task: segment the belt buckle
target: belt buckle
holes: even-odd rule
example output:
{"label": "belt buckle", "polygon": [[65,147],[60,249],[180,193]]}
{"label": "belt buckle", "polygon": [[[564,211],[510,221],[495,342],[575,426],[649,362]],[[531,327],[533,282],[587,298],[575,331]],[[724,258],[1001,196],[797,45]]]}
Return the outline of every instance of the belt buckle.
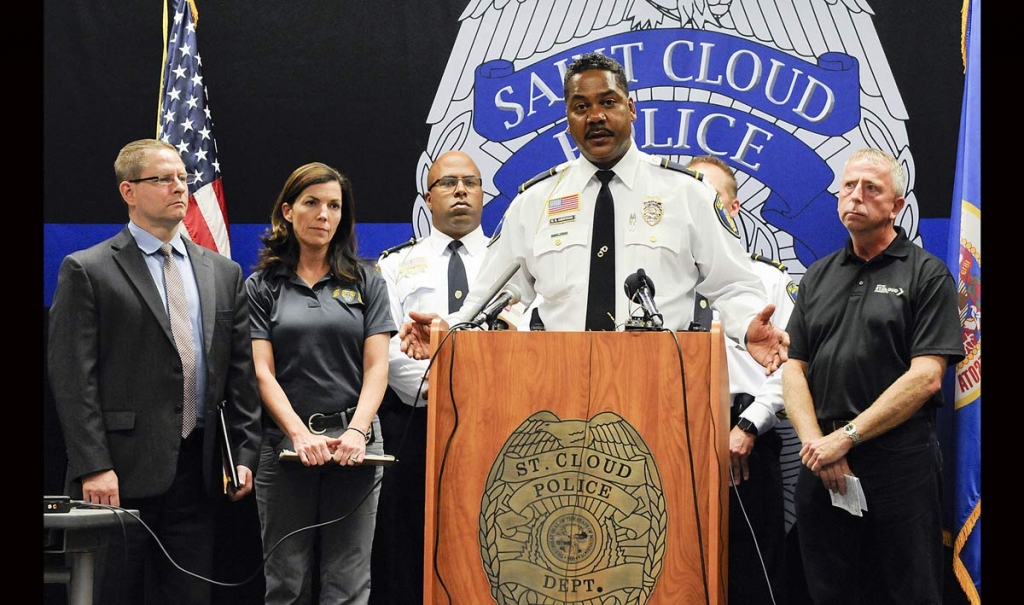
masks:
{"label": "belt buckle", "polygon": [[325,418],[325,415],[321,413],[314,413],[307,419],[307,426],[312,434],[321,435],[325,433],[327,429],[318,430],[313,427],[313,423],[316,418]]}

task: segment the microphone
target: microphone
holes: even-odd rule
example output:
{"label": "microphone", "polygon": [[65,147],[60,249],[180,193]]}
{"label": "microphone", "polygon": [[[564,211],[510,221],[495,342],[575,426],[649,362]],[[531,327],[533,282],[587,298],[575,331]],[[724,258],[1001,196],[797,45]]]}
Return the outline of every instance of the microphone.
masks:
{"label": "microphone", "polygon": [[663,318],[656,306],[653,299],[655,290],[653,282],[646,274],[643,268],[638,268],[637,272],[628,276],[624,284],[625,293],[630,300],[634,302],[639,303],[655,328],[661,328],[663,325]]}
{"label": "microphone", "polygon": [[[466,302],[460,310],[453,318],[452,325],[459,323],[474,323],[474,321],[481,313],[485,305],[492,300],[511,279],[516,272],[520,269],[521,265],[519,261],[513,261],[503,272],[484,294],[479,299],[474,299],[473,296],[467,297]],[[475,325],[479,326],[481,324],[477,323]]]}
{"label": "microphone", "polygon": [[521,298],[521,292],[519,288],[512,284],[507,284],[497,296],[470,322],[479,327],[486,324],[490,326],[505,307],[519,302]]}

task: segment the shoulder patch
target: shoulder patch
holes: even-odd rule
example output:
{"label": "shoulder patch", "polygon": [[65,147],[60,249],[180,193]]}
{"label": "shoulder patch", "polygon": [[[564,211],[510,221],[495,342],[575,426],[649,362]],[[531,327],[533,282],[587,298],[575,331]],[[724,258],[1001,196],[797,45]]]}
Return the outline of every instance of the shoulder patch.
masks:
{"label": "shoulder patch", "polygon": [[[714,209],[719,221],[726,230],[738,240],[741,236],[738,225],[725,207],[720,198],[716,195],[714,202]],[[703,182],[703,176],[699,171],[695,171],[679,163],[663,158],[659,158],[657,165],[662,168],[679,172]]]}
{"label": "shoulder patch", "polygon": [[505,214],[503,214],[491,236],[488,242],[487,246],[488,248],[496,242],[500,238],[504,222],[507,212],[507,208]]}
{"label": "shoulder patch", "polygon": [[716,193],[714,200],[714,209],[720,223],[727,231],[737,239],[740,239],[741,236],[737,222],[730,214],[724,204]]}
{"label": "shoulder patch", "polygon": [[786,291],[792,302],[796,304],[797,297],[798,293],[798,285],[794,281],[790,280],[786,287]]}
{"label": "shoulder patch", "polygon": [[417,243],[417,239],[413,236],[408,240],[399,244],[386,249],[381,252],[379,256],[378,260],[382,259],[393,253],[413,245]]}
{"label": "shoulder patch", "polygon": [[522,193],[529,188],[538,183],[558,173],[562,165],[556,166],[536,175],[519,186],[518,193]]}
{"label": "shoulder patch", "polygon": [[683,173],[689,176],[702,180],[702,178],[698,172],[686,167],[685,165],[670,160],[666,158],[659,158],[658,165],[659,167],[672,170]]}
{"label": "shoulder patch", "polygon": [[787,272],[787,267],[779,261],[777,260],[762,256],[756,253],[751,253],[751,259],[757,261],[770,265],[774,267],[783,272]]}

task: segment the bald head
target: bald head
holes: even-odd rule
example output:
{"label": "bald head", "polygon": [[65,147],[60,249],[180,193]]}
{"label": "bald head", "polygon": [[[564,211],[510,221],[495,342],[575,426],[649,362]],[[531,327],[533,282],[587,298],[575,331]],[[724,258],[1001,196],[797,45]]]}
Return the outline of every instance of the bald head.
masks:
{"label": "bald head", "polygon": [[444,153],[437,158],[428,171],[427,183],[428,187],[424,197],[432,216],[432,223],[434,228],[454,239],[459,239],[477,228],[481,221],[483,201],[483,194],[480,169],[469,155],[461,151],[453,150]]}

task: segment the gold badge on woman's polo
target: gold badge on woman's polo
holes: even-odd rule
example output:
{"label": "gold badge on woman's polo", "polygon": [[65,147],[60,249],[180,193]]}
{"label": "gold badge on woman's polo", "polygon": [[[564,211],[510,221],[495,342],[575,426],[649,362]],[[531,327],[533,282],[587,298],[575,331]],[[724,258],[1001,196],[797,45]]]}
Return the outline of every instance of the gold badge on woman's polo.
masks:
{"label": "gold badge on woman's polo", "polygon": [[651,226],[654,226],[660,222],[663,216],[663,203],[659,197],[653,196],[644,199],[642,203],[642,215],[646,223]]}
{"label": "gold badge on woman's polo", "polygon": [[346,304],[353,304],[361,302],[359,292],[355,290],[349,289],[336,288],[332,294],[335,299],[339,299]]}
{"label": "gold badge on woman's polo", "polygon": [[602,412],[589,420],[575,419],[562,420],[550,411],[540,411],[527,418],[508,438],[491,466],[480,505],[479,536],[483,566],[498,603],[536,603],[641,605],[647,602],[663,569],[668,521],[667,505],[659,471],[652,454],[636,428],[616,413]]}

